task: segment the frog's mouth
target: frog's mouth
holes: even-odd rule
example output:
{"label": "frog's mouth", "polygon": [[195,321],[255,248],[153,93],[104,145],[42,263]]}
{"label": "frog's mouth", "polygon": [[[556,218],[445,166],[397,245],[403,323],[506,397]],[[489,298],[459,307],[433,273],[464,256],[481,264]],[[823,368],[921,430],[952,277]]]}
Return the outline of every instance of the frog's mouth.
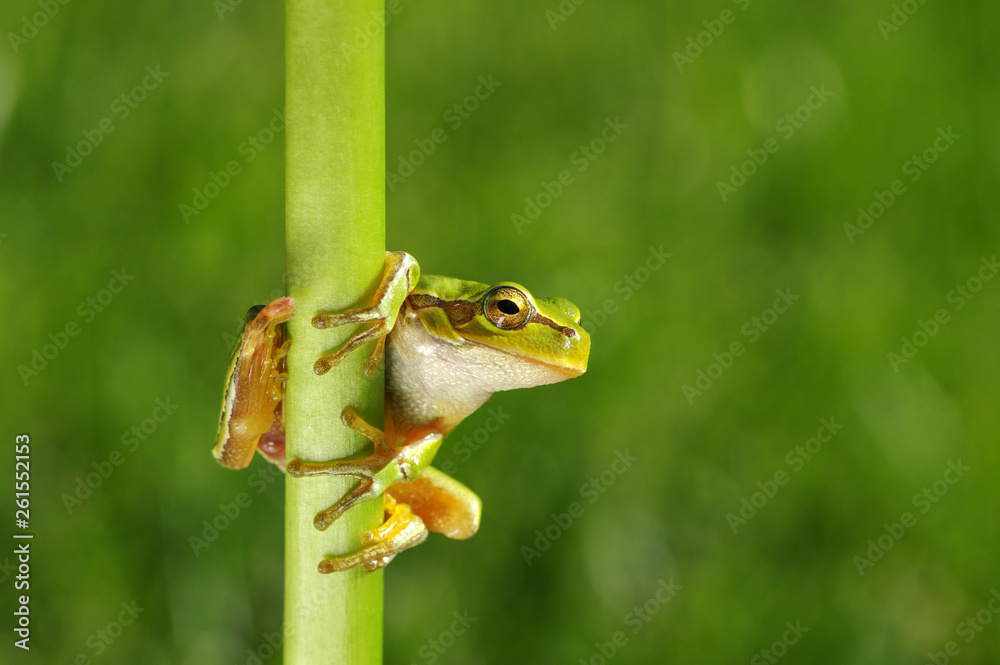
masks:
{"label": "frog's mouth", "polygon": [[527,363],[537,369],[531,373],[537,383],[532,385],[541,385],[558,382],[579,376],[586,372],[588,364],[590,343],[589,335],[584,331],[570,329],[574,336],[565,335],[566,342],[562,349],[557,355],[559,362],[553,362],[544,358],[525,354],[514,348],[504,348],[491,344],[466,337],[465,341],[489,352],[496,352],[516,358],[516,363]]}
{"label": "frog's mouth", "polygon": [[587,370],[589,355],[589,337],[584,333],[583,341],[585,345],[566,358],[563,363],[556,365],[549,363],[545,363],[556,371],[560,371],[565,374],[567,378],[571,378],[582,375]]}

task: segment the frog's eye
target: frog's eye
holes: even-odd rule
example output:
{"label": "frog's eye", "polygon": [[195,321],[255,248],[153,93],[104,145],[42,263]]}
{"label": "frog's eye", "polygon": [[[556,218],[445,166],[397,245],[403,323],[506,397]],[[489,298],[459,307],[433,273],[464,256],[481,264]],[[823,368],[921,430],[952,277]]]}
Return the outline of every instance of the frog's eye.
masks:
{"label": "frog's eye", "polygon": [[529,319],[531,312],[531,304],[526,294],[515,288],[507,286],[500,286],[488,292],[484,298],[484,313],[488,320],[496,326],[504,330],[513,330],[523,327]]}

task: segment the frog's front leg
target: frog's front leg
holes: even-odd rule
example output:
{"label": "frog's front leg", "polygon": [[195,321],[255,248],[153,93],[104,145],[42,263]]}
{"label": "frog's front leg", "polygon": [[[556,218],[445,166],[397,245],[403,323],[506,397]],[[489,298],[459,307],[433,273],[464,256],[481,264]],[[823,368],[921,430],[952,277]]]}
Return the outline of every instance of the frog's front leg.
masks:
{"label": "frog's front leg", "polygon": [[385,337],[392,329],[404,300],[419,280],[419,267],[415,259],[405,252],[386,252],[385,268],[381,283],[373,298],[372,305],[368,307],[353,309],[337,314],[317,314],[311,321],[316,328],[323,329],[351,323],[363,323],[374,322],[370,328],[353,336],[336,351],[317,360],[314,366],[315,373],[322,375],[341,362],[346,355],[366,342],[377,339],[376,347],[366,363],[365,372],[368,377],[374,376],[383,353]]}
{"label": "frog's front leg", "polygon": [[314,522],[317,529],[324,530],[350,508],[360,502],[380,496],[392,485],[413,480],[430,464],[442,441],[443,433],[431,427],[411,431],[403,444],[398,446],[387,439],[382,431],[368,424],[349,406],[342,411],[342,421],[348,427],[360,433],[373,442],[375,449],[371,455],[361,460],[337,460],[326,462],[309,462],[295,459],[287,463],[287,473],[295,478],[319,475],[351,476],[360,479],[360,484],[329,509],[316,515]]}

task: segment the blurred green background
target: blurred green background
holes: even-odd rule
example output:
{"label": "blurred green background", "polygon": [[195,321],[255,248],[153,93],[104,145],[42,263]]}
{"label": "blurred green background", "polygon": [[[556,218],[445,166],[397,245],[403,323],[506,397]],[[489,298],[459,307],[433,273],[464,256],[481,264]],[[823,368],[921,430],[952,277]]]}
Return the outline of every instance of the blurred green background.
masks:
{"label": "blurred green background", "polygon": [[[997,254],[999,9],[995,3],[790,2],[468,3],[404,0],[387,29],[387,172],[440,127],[448,138],[388,195],[387,247],[415,254],[424,271],[483,281],[516,280],[540,296],[562,295],[578,303],[594,336],[589,372],[573,382],[495,396],[489,405],[510,416],[497,432],[484,436],[488,410],[473,414],[445,443],[437,461],[484,498],[483,529],[468,543],[437,537],[399,557],[386,571],[385,663],[612,662],[983,663],[1000,661],[997,544],[1000,458],[996,452],[1000,283],[989,260]],[[282,3],[50,2],[10,0],[0,14],[0,270],[4,525],[13,534],[14,435],[32,437],[32,652],[16,650],[8,628],[0,660],[21,663],[251,663],[267,657],[281,624],[283,487],[259,458],[244,474],[224,470],[211,459],[225,364],[243,312],[283,292],[283,135],[260,134],[283,103]],[[243,492],[251,503],[197,556],[189,541]],[[14,624],[14,540],[0,550],[4,626]],[[240,171],[187,221],[181,211],[232,159]],[[463,118],[447,112],[475,93],[481,76],[501,84]],[[539,194],[565,170],[573,180],[552,201]],[[842,428],[826,443],[808,441],[830,419]],[[95,142],[68,172],[67,149]],[[609,145],[597,140],[609,120],[622,130]],[[652,249],[672,255],[648,264]]]}

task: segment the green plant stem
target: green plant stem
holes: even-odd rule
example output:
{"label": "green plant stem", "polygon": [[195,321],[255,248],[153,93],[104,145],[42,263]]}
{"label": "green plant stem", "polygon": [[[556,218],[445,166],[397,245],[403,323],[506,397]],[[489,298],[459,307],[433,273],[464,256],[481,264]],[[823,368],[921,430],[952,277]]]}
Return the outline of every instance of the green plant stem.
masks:
{"label": "green plant stem", "polygon": [[[338,311],[368,304],[381,277],[384,260],[385,191],[384,186],[384,40],[381,32],[360,48],[345,54],[343,44],[354,45],[354,36],[384,11],[382,0],[287,0],[286,43],[286,237],[288,293],[296,299],[297,316],[291,321],[285,413],[288,459],[325,460],[347,457],[364,449],[368,442],[342,424],[338,416],[345,405],[352,405],[366,420],[377,425],[382,422],[383,378],[367,379],[362,368],[371,346],[357,351],[323,377],[313,374],[313,363],[358,331],[350,328],[319,331],[311,327],[311,318],[317,311]],[[376,665],[382,661],[383,572],[365,573],[359,569],[323,575],[316,568],[323,556],[347,554],[360,548],[359,534],[382,521],[381,501],[367,501],[349,511],[323,533],[313,528],[313,515],[335,503],[357,481],[331,477],[297,479],[286,477],[285,605],[285,665]]]}

